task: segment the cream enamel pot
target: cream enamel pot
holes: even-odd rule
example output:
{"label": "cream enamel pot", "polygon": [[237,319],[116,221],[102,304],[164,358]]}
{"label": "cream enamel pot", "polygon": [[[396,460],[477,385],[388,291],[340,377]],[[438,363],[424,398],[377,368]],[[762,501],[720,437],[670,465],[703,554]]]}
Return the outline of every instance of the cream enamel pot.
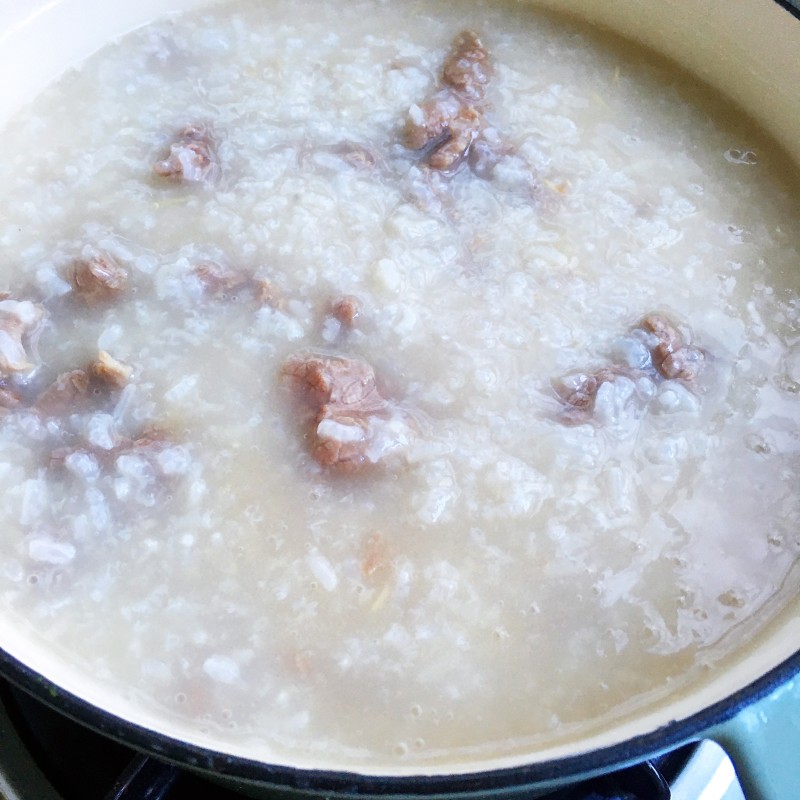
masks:
{"label": "cream enamel pot", "polygon": [[[798,795],[800,736],[800,598],[796,598],[728,667],[716,669],[665,707],[650,709],[590,736],[532,754],[437,766],[424,775],[395,765],[382,774],[339,773],[334,764],[306,762],[264,764],[255,748],[229,751],[215,745],[212,737],[174,727],[69,667],[56,663],[47,648],[15,632],[14,626],[0,616],[0,671],[19,685],[77,719],[149,753],[217,776],[258,797],[277,787],[321,795],[416,796],[476,796],[495,792],[541,794],[558,786],[629,764],[700,738],[717,739],[732,756],[749,800],[790,800]],[[758,122],[796,165],[800,162],[800,10],[771,0],[665,0],[661,2],[630,0],[541,0],[539,5],[572,14],[651,48],[723,93]],[[1,121],[62,71],[113,38],[165,12],[200,6],[204,0],[120,0],[110,4],[89,0],[0,0],[0,74],[5,75],[0,92]]]}

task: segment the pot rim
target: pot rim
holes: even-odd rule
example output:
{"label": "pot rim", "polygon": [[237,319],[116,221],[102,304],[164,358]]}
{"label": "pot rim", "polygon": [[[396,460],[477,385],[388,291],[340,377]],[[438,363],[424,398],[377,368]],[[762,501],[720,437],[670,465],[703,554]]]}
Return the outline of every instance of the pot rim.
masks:
{"label": "pot rim", "polygon": [[798,0],[774,0],[776,3],[795,17],[800,19],[800,4],[798,4]]}
{"label": "pot rim", "polygon": [[484,771],[447,774],[425,774],[424,769],[417,775],[373,775],[344,771],[318,770],[271,764],[208,749],[147,728],[111,713],[60,687],[0,648],[0,674],[25,692],[75,721],[132,748],[188,769],[212,773],[246,782],[316,793],[352,794],[381,796],[404,795],[430,796],[441,794],[466,794],[533,785],[562,783],[569,779],[576,780],[643,761],[686,743],[704,738],[710,729],[729,720],[746,707],[764,698],[800,672],[800,650],[741,689],[683,719],[672,721],[648,733],[604,747],[568,756],[530,764]]}

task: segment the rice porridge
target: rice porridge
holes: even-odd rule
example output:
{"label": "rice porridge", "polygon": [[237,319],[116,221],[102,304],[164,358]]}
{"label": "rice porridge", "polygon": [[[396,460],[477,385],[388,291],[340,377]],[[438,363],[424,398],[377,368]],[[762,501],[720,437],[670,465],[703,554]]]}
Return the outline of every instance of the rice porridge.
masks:
{"label": "rice porridge", "polygon": [[797,181],[774,146],[705,89],[632,48],[523,5],[488,2],[271,0],[263,3],[233,2],[159,20],[112,43],[38,96],[0,135],[0,613],[98,681],[223,744],[255,742],[269,760],[316,752],[338,766],[459,760],[472,754],[535,751],[670,698],[736,653],[797,593],[800,519],[800,293]]}

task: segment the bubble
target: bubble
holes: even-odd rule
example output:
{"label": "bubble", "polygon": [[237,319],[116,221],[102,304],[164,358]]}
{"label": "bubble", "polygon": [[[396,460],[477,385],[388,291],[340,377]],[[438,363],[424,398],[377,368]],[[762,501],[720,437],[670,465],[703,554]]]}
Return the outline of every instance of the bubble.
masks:
{"label": "bubble", "polygon": [[725,592],[717,597],[718,602],[723,605],[730,608],[740,609],[744,607],[746,602],[744,597],[738,592],[734,590],[730,590]]}
{"label": "bubble", "polygon": [[724,152],[724,157],[728,162],[739,165],[753,165],[757,164],[758,160],[756,153],[754,151],[750,150],[734,148],[730,148]]}
{"label": "bubble", "polygon": [[393,749],[393,754],[399,757],[407,756],[409,750],[408,745],[404,742],[399,742]]}
{"label": "bubble", "polygon": [[794,379],[791,375],[785,373],[778,376],[776,380],[776,385],[780,390],[790,394],[800,394],[800,383]]}
{"label": "bubble", "polygon": [[758,433],[754,433],[746,438],[745,443],[748,449],[760,455],[767,455],[773,452],[773,448],[764,436]]}

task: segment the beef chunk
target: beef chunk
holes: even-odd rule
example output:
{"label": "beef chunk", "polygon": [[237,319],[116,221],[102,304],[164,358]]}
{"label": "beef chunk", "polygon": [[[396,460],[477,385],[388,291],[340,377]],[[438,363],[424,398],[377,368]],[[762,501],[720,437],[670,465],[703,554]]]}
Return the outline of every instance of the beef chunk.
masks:
{"label": "beef chunk", "polygon": [[468,162],[472,171],[476,176],[487,180],[491,178],[495,168],[502,158],[512,153],[512,148],[503,141],[495,129],[482,128],[480,136],[476,138],[468,152]]}
{"label": "beef chunk", "polygon": [[201,124],[190,124],[185,127],[170,146],[169,155],[163,160],[157,161],[153,166],[153,170],[156,175],[178,181],[184,181],[192,183],[212,183],[219,177],[221,170],[213,139],[206,127]]}
{"label": "beef chunk", "polygon": [[489,177],[494,166],[508,149],[500,141],[495,130],[490,129],[484,115],[486,87],[492,75],[492,68],[488,53],[476,33],[468,30],[457,35],[444,62],[439,87],[433,95],[418,105],[412,106],[404,131],[404,145],[410,149],[423,151],[423,156],[430,168],[445,173],[453,173],[465,160],[480,177]]}
{"label": "beef chunk", "polygon": [[685,346],[673,352],[666,353],[657,364],[658,371],[664,378],[678,380],[691,383],[696,380],[702,369],[705,361],[705,353],[698,348],[691,346]]}
{"label": "beef chunk", "polygon": [[402,442],[404,434],[392,428],[393,410],[389,402],[380,395],[372,367],[362,360],[340,357],[324,357],[302,354],[289,359],[283,364],[282,374],[308,410],[312,455],[320,465],[347,471],[354,471],[371,463],[375,463]]}
{"label": "beef chunk", "polygon": [[231,268],[212,262],[201,262],[193,267],[192,272],[200,281],[209,294],[219,296],[250,286],[253,280],[251,275],[245,271]]}
{"label": "beef chunk", "polygon": [[569,425],[579,425],[591,421],[594,411],[598,391],[603,383],[613,381],[622,375],[628,375],[627,371],[614,367],[602,367],[590,373],[576,372],[553,381],[552,386],[557,396],[564,408],[559,418],[562,423]]}
{"label": "beef chunk", "polygon": [[404,133],[404,143],[407,148],[415,150],[422,150],[426,148],[440,146],[449,138],[451,121],[458,116],[462,109],[462,104],[457,96],[451,90],[442,90],[418,105],[413,106],[410,110]]}
{"label": "beef chunk", "polygon": [[358,298],[351,295],[346,295],[333,302],[331,306],[331,314],[340,324],[347,327],[351,327],[361,312],[361,307]]}
{"label": "beef chunk", "polygon": [[100,306],[114,301],[126,290],[128,282],[128,271],[109,255],[95,254],[75,261],[70,269],[69,278],[75,293],[89,306]]}
{"label": "beef chunk", "polygon": [[705,353],[700,349],[684,342],[682,337],[675,324],[665,315],[657,313],[650,313],[639,322],[638,327],[648,334],[652,362],[653,366],[660,376],[666,379],[674,379],[692,383],[698,376],[705,361]]}
{"label": "beef chunk", "polygon": [[664,314],[651,313],[644,316],[633,328],[631,332],[639,347],[646,351],[636,365],[611,365],[589,372],[576,372],[553,381],[552,386],[562,406],[558,419],[564,424],[577,425],[592,421],[595,415],[595,403],[599,389],[604,383],[617,380],[621,375],[631,380],[644,379],[653,385],[668,380],[677,380],[690,385],[697,379],[706,360],[706,352],[686,342],[676,323]]}
{"label": "beef chunk", "polygon": [[84,409],[90,396],[90,387],[91,379],[86,370],[78,369],[60,374],[52,384],[45,389],[36,402],[36,409],[49,416],[67,414]]}
{"label": "beef chunk", "polygon": [[165,450],[175,445],[174,437],[163,428],[151,427],[131,438],[124,439],[112,452],[113,457],[129,454],[138,454],[148,459],[152,459]]}
{"label": "beef chunk", "polygon": [[101,405],[127,384],[132,374],[132,368],[118,361],[104,351],[100,351],[96,360],[83,369],[76,369],[60,374],[39,396],[34,407],[46,416],[58,416],[85,411],[95,405]]}
{"label": "beef chunk", "polygon": [[361,360],[342,357],[318,357],[310,355],[297,355],[284,362],[282,371],[308,406],[324,415],[341,413],[354,415],[380,412],[386,408],[387,402],[378,392],[374,371],[370,365]]}
{"label": "beef chunk", "polygon": [[281,310],[285,305],[285,299],[281,291],[274,282],[265,277],[258,277],[243,269],[225,266],[215,262],[201,262],[191,267],[191,275],[201,283],[204,296],[217,301],[234,301],[239,300],[259,306],[267,306]]}
{"label": "beef chunk", "polygon": [[7,295],[0,300],[0,379],[28,373],[35,367],[31,351],[31,341],[39,331],[45,315],[43,307],[38,304],[26,300],[18,301]]}
{"label": "beef chunk", "polygon": [[88,371],[92,382],[98,385],[112,389],[122,389],[130,380],[133,371],[131,367],[117,360],[102,349],[98,354],[98,358],[89,367]]}
{"label": "beef chunk", "polygon": [[475,31],[467,30],[462,32],[455,38],[450,51],[445,60],[442,71],[442,82],[463,96],[475,102],[483,102],[486,87],[493,74],[493,68],[486,50]]}
{"label": "beef chunk", "polygon": [[443,172],[453,172],[471,155],[473,144],[481,137],[482,118],[475,109],[467,106],[461,106],[457,115],[448,120],[446,130],[446,135],[441,143],[435,145],[428,156],[427,163],[433,169]]}
{"label": "beef chunk", "polygon": [[21,394],[10,382],[5,379],[0,378],[0,413],[15,409],[21,406],[23,402]]}
{"label": "beef chunk", "polygon": [[253,282],[254,290],[257,303],[261,306],[268,306],[277,309],[283,309],[286,303],[284,296],[279,287],[272,281],[266,278],[255,278]]}

